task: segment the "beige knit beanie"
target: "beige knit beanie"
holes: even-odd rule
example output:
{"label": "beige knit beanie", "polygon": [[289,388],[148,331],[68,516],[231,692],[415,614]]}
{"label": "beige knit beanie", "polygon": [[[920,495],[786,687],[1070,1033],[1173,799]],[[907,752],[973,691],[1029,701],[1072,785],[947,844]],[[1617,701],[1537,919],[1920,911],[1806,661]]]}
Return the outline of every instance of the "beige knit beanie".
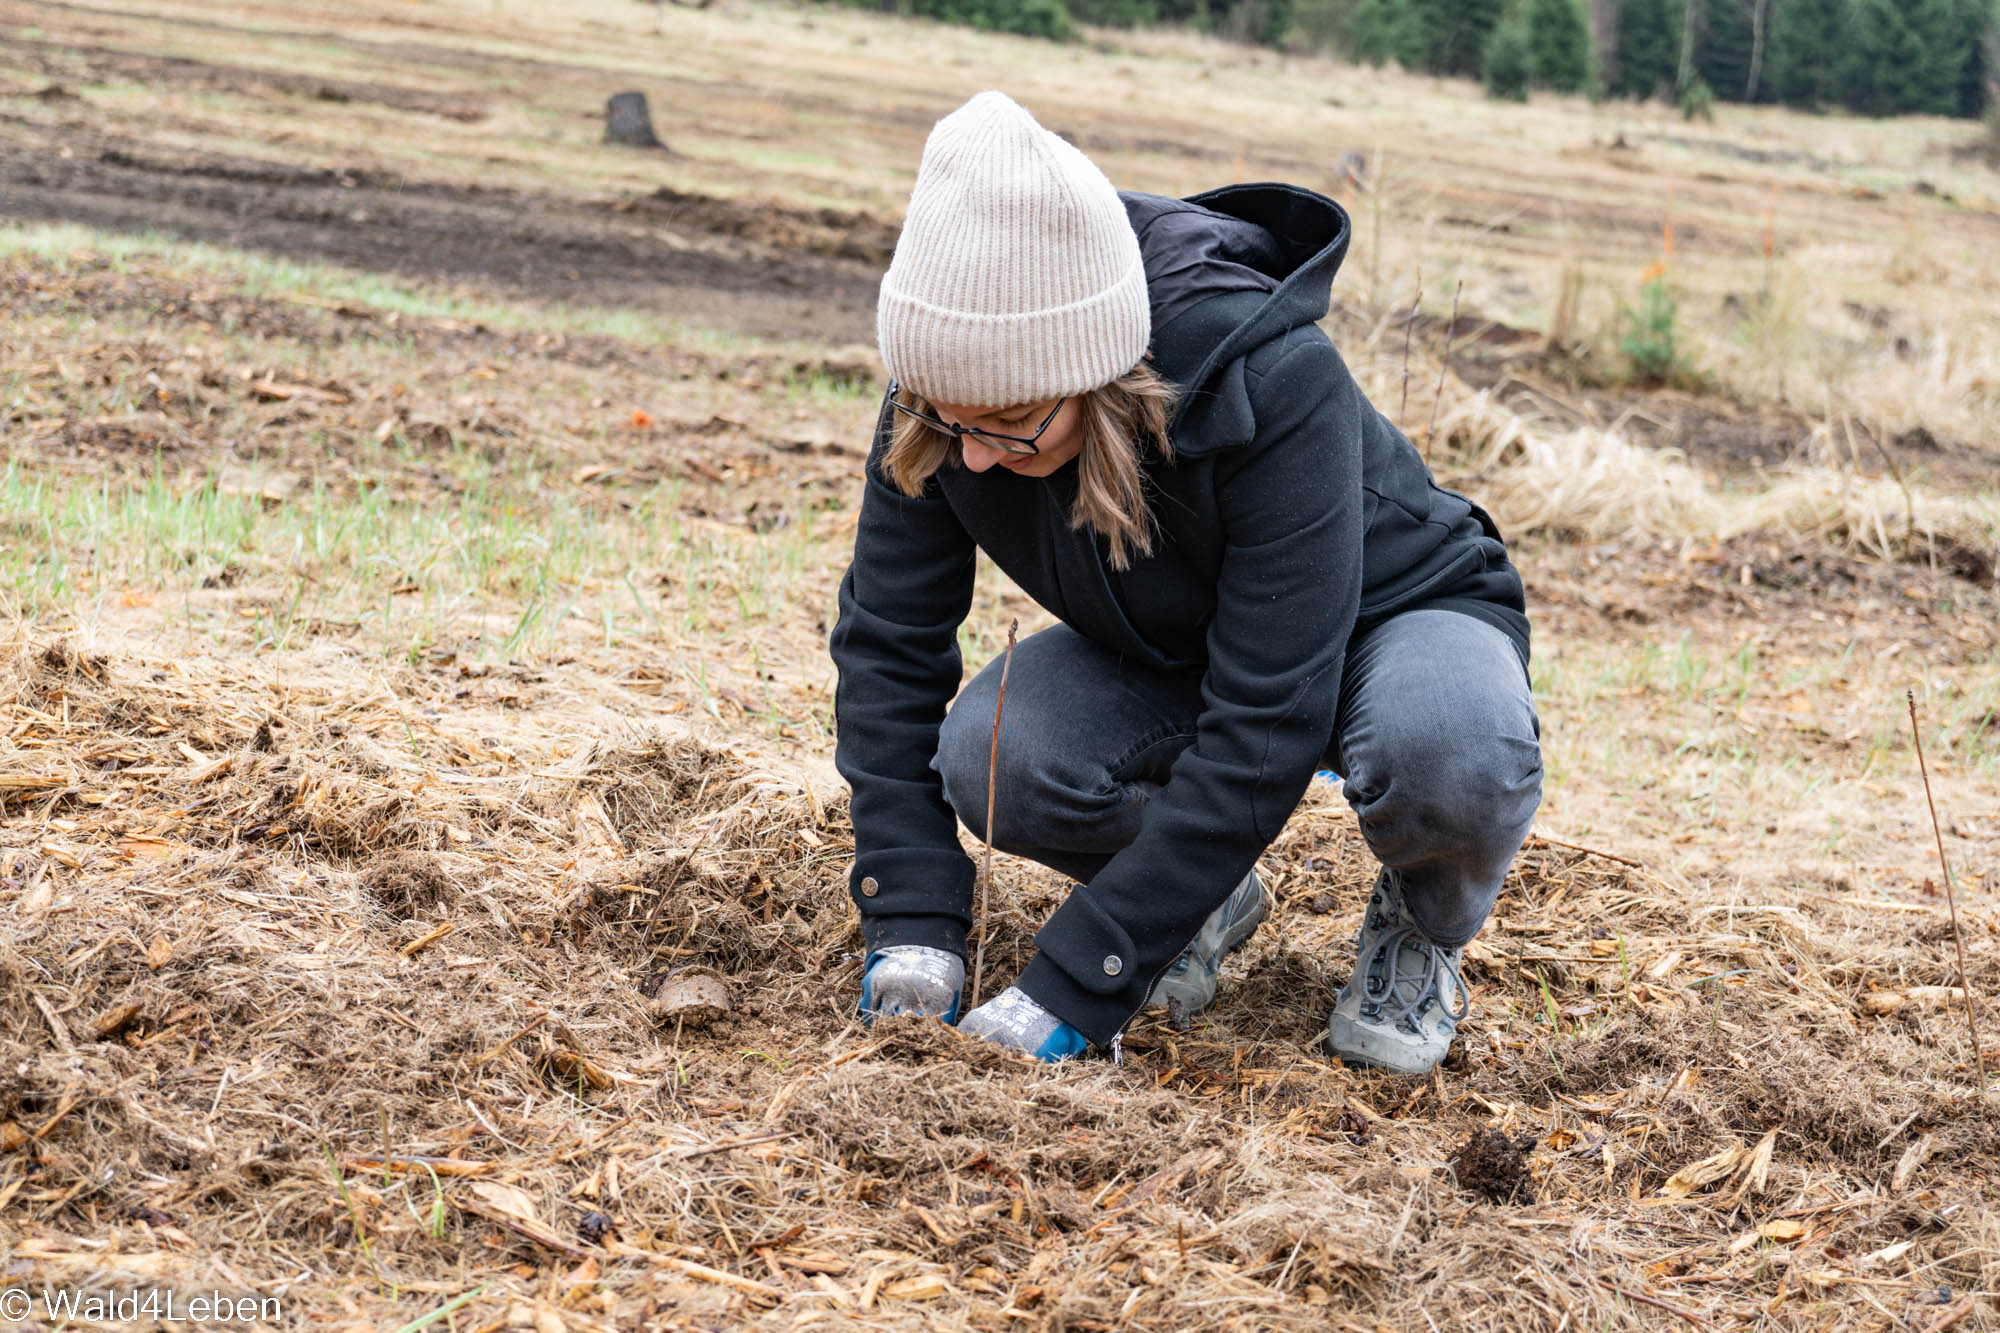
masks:
{"label": "beige knit beanie", "polygon": [[902,231],[878,298],[878,342],[887,370],[897,381],[930,400],[963,406],[1004,407],[1086,392],[1116,380],[1142,360],[1150,340],[1150,306],[1137,240],[1114,186],[1082,152],[1038,124],[1028,112],[1002,93],[987,90],[938,122],[928,137]]}

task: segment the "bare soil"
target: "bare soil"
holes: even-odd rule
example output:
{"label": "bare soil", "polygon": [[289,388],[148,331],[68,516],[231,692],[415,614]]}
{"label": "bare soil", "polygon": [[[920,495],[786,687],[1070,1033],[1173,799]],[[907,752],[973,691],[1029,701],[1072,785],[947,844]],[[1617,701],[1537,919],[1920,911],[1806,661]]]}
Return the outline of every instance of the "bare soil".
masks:
{"label": "bare soil", "polygon": [[359,168],[274,166],[268,162],[132,142],[80,130],[11,132],[0,144],[0,216],[19,221],[74,221],[114,231],[150,231],[292,259],[342,264],[359,270],[456,283],[561,305],[623,307],[752,335],[857,343],[872,338],[874,292],[893,233],[870,218],[776,212],[715,199],[686,200],[667,192],[638,200],[587,200],[515,190],[412,180]]}

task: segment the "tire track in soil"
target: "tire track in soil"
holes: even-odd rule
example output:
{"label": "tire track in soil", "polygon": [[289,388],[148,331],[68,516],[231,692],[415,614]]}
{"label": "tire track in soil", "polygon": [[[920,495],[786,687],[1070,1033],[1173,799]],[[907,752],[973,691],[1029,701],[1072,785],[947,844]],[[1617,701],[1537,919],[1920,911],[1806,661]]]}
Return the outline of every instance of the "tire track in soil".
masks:
{"label": "tire track in soil", "polygon": [[0,218],[21,222],[73,222],[118,232],[158,232],[294,260],[327,262],[372,272],[485,285],[508,295],[569,305],[636,309],[754,336],[871,343],[879,263],[745,240],[739,222],[717,220],[717,211],[763,212],[715,200],[705,209],[676,210],[671,224],[613,213],[606,202],[514,190],[418,181],[363,170],[307,169],[216,154],[184,155],[91,133],[26,131],[0,140]]}

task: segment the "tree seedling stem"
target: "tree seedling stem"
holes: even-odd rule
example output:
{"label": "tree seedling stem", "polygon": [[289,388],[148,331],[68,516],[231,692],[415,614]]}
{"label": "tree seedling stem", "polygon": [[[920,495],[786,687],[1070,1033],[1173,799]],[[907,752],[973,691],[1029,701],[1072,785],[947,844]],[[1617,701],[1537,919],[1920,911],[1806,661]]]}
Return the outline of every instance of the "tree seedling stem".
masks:
{"label": "tree seedling stem", "polygon": [[1018,628],[1018,618],[1010,621],[994,715],[989,752],[989,774],[979,894],[978,920],[969,1010],[980,1005],[984,947],[986,938],[996,795],[998,742],[1007,684]]}
{"label": "tree seedling stem", "polygon": [[1406,419],[1407,401],[1409,382],[1409,361],[1414,325],[1420,311],[1423,292],[1420,267],[1417,273],[1417,289],[1406,325],[1402,362],[1402,376],[1401,399],[1397,421],[1398,429],[1402,429]]}
{"label": "tree seedling stem", "polygon": [[1428,463],[1435,432],[1438,413],[1445,387],[1456,324],[1459,314],[1464,280],[1460,279],[1455,286],[1452,312],[1447,331],[1447,336],[1440,362],[1440,369],[1429,426],[1425,437],[1424,452],[1425,461]]}
{"label": "tree seedling stem", "polygon": [[1963,939],[1956,909],[1954,884],[1942,840],[1941,830],[1922,746],[1918,709],[1912,688],[1906,692],[1918,760],[1941,866],[1957,956],[1958,969],[1972,1049],[1976,1078],[1983,1093],[1986,1087],[1985,1069],[1973,1003],[1971,978],[1966,968]]}

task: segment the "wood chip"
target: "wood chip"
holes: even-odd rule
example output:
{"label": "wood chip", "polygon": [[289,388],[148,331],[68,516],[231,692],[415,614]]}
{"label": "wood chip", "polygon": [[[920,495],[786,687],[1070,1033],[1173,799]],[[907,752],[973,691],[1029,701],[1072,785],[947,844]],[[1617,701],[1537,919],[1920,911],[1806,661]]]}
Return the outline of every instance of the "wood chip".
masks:
{"label": "wood chip", "polygon": [[1683,1199],[1700,1189],[1736,1174],[1751,1158],[1751,1150],[1738,1144],[1677,1170],[1659,1189],[1660,1196],[1669,1199]]}
{"label": "wood chip", "polygon": [[902,1279],[888,1284],[881,1289],[881,1295],[895,1300],[916,1301],[935,1299],[946,1295],[950,1289],[947,1283],[940,1277],[933,1275],[924,1275]]}
{"label": "wood chip", "polygon": [[186,845],[164,838],[148,835],[125,835],[117,839],[113,846],[119,855],[134,859],[164,860],[183,850],[188,850]]}
{"label": "wood chip", "polygon": [[775,1303],[784,1300],[785,1292],[736,1274],[672,1256],[654,1255],[654,1262],[681,1273],[733,1289],[755,1298]]}
{"label": "wood chip", "polygon": [[1891,1192],[1900,1194],[1907,1188],[1915,1174],[1925,1163],[1934,1151],[1936,1144],[1934,1135],[1926,1134],[1921,1136],[1907,1148],[1893,1171],[1890,1186]]}
{"label": "wood chip", "polygon": [[475,1199],[449,1197],[453,1206],[482,1218],[552,1251],[580,1259],[594,1258],[590,1251],[566,1241],[534,1216],[531,1202],[521,1209],[526,1196],[511,1187],[494,1182],[480,1181],[471,1187],[483,1197]]}
{"label": "wood chip", "polygon": [[1871,1267],[1886,1266],[1899,1260],[1914,1247],[1915,1241],[1903,1240],[1861,1257],[1856,1263],[1862,1267]]}
{"label": "wood chip", "polygon": [[108,1039],[122,1032],[140,1017],[144,1008],[143,1004],[129,1001],[106,1012],[91,1022],[91,1032],[100,1039]]}
{"label": "wood chip", "polygon": [[398,951],[401,956],[412,957],[456,931],[455,922],[446,921],[422,936],[402,946]]}
{"label": "wood chip", "polygon": [[782,1251],[769,1251],[784,1266],[797,1269],[804,1272],[837,1275],[849,1272],[853,1268],[852,1262],[834,1255],[816,1253],[794,1254]]}
{"label": "wood chip", "polygon": [[1771,1130],[1751,1149],[1743,1166],[1742,1182],[1737,1191],[1735,1198],[1739,1202],[1745,1194],[1762,1193],[1768,1186],[1769,1173],[1772,1163],[1777,1135],[1777,1130]]}
{"label": "wood chip", "polygon": [[614,1084],[614,1079],[579,1050],[566,1046],[558,1045],[550,1048],[546,1055],[549,1065],[558,1077],[571,1084],[581,1081],[598,1091],[609,1090]]}
{"label": "wood chip", "polygon": [[[490,1162],[447,1157],[394,1155],[390,1157],[386,1169],[393,1173],[420,1173],[427,1170],[441,1177],[466,1177],[480,1175],[492,1170],[495,1164]],[[380,1171],[385,1170],[381,1154],[364,1154],[343,1159],[343,1168],[355,1171]]]}
{"label": "wood chip", "polygon": [[252,395],[264,401],[290,401],[298,397],[339,404],[351,401],[351,396],[344,392],[332,391],[307,385],[280,382],[272,379],[255,381],[251,386]]}
{"label": "wood chip", "polygon": [[1864,1016],[1888,1016],[1910,1007],[1926,1010],[1931,1010],[1963,1004],[1965,993],[1962,987],[1918,986],[1902,991],[1872,991],[1861,996],[1859,1007]]}

